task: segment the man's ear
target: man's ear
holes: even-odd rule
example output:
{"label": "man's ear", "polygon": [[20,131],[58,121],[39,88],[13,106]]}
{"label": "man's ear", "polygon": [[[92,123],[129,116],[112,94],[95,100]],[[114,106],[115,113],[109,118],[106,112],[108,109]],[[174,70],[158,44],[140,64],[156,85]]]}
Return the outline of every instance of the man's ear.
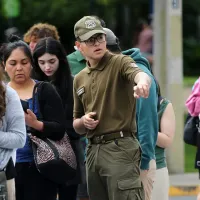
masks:
{"label": "man's ear", "polygon": [[81,51],[82,51],[81,47],[81,43],[78,41],[76,41],[75,44],[78,50]]}

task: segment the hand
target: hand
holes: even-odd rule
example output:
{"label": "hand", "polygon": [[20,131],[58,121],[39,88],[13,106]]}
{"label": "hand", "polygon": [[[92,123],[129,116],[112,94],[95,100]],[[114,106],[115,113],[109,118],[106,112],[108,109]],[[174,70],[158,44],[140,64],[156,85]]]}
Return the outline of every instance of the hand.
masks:
{"label": "hand", "polygon": [[95,112],[91,112],[85,115],[81,118],[82,120],[82,122],[85,127],[86,128],[90,130],[94,130],[98,124],[100,122],[97,120],[92,119],[96,116],[96,113]]}
{"label": "hand", "polygon": [[139,82],[136,86],[135,85],[133,89],[134,91],[134,97],[137,98],[141,97],[146,98],[148,98],[149,94],[149,91],[150,85],[146,83],[141,83]]}
{"label": "hand", "polygon": [[29,109],[27,109],[27,113],[25,113],[25,119],[26,125],[39,131],[41,131],[43,128],[43,122],[38,121],[36,115]]}
{"label": "hand", "polygon": [[148,171],[150,170],[141,170],[140,168],[140,176],[142,181],[146,179],[147,177]]}
{"label": "hand", "polygon": [[149,170],[149,169],[145,170],[140,170],[140,173],[145,174],[147,174]]}

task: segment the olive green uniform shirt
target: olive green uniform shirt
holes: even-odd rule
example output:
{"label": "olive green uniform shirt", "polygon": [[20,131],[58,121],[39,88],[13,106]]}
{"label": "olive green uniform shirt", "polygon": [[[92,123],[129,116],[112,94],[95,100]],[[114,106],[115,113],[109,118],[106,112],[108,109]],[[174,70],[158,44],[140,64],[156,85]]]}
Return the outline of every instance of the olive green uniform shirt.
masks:
{"label": "olive green uniform shirt", "polygon": [[87,65],[80,73],[75,76],[74,85],[74,118],[80,118],[84,115],[90,112],[96,112],[97,114],[96,118],[100,121],[95,130],[87,130],[87,137],[90,138],[97,135],[101,135],[119,131],[136,132],[137,130],[135,120],[136,100],[133,96],[134,79],[137,73],[142,71],[138,67],[134,67],[130,64],[134,62],[133,59],[128,56],[120,55],[114,55],[107,51],[104,56],[100,61],[95,67],[90,67]]}

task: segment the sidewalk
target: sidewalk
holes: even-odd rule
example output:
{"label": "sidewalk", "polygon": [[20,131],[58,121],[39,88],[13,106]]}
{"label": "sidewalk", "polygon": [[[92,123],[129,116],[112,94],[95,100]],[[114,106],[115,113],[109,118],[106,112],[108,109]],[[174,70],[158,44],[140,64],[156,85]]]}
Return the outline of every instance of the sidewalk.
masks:
{"label": "sidewalk", "polygon": [[200,185],[199,174],[197,173],[188,173],[186,174],[182,174],[170,175],[170,183],[169,196],[197,196],[198,193],[200,193]]}

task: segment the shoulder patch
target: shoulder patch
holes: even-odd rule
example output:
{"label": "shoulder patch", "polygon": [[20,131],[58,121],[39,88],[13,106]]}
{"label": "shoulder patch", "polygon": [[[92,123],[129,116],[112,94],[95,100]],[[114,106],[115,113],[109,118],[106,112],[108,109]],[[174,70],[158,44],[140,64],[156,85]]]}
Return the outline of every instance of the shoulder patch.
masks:
{"label": "shoulder patch", "polygon": [[85,93],[85,87],[81,87],[81,88],[77,90],[77,95],[79,96],[84,93]]}

